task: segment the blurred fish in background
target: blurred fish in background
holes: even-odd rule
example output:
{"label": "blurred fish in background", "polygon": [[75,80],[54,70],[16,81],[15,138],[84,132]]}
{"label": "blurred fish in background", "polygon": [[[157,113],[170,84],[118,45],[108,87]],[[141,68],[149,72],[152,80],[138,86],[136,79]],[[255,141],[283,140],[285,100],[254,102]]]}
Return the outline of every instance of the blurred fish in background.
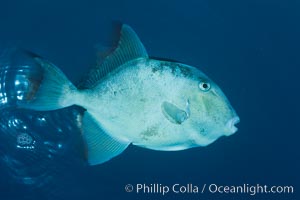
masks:
{"label": "blurred fish in background", "polygon": [[70,195],[75,194],[61,189],[65,186],[57,183],[63,181],[67,184],[71,185],[73,179],[79,176],[78,170],[85,166],[82,156],[78,156],[83,152],[80,136],[80,130],[78,126],[81,110],[76,107],[72,107],[56,111],[46,112],[40,112],[22,109],[17,108],[18,104],[31,96],[30,92],[38,85],[42,77],[40,67],[26,50],[10,49],[2,50],[0,61],[0,157],[0,182],[1,190],[6,191],[6,195],[5,199],[12,199],[19,198],[21,192],[24,199],[66,199],[66,195]]}

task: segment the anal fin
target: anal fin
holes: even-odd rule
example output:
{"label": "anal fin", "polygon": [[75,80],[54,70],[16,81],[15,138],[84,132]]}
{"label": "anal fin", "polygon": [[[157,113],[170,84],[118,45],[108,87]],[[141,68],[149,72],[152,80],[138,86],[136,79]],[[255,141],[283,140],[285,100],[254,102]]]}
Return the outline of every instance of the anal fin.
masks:
{"label": "anal fin", "polygon": [[95,119],[87,112],[85,112],[83,117],[82,126],[83,132],[83,136],[87,146],[87,155],[88,161],[90,165],[95,165],[103,163],[120,154],[128,147],[129,143],[123,143],[114,139],[103,130],[102,129]]}

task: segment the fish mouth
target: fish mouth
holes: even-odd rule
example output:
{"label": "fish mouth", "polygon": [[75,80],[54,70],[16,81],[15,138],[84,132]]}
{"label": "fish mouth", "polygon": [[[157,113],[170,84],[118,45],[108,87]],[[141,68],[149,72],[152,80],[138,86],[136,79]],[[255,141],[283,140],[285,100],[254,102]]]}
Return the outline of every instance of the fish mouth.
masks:
{"label": "fish mouth", "polygon": [[226,135],[231,135],[235,133],[238,129],[235,125],[239,123],[240,122],[240,118],[237,116],[235,117],[234,117],[231,119],[226,123],[226,127],[228,131]]}

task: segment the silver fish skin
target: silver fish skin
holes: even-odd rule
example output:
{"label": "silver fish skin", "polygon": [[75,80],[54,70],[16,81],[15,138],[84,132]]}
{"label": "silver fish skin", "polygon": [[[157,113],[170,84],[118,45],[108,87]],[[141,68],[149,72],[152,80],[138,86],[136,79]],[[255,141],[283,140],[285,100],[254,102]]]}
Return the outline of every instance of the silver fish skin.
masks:
{"label": "silver fish skin", "polygon": [[44,78],[38,87],[33,96],[24,107],[36,110],[54,110],[74,105],[78,105],[86,109],[82,121],[83,137],[87,147],[87,158],[90,165],[100,164],[107,161],[123,152],[129,144],[155,150],[171,151],[182,150],[200,146],[207,146],[222,136],[230,136],[238,130],[235,125],[239,122],[239,118],[220,88],[201,71],[194,67],[181,63],[155,59],[149,57],[143,45],[134,31],[128,25],[123,25],[118,47],[103,62],[92,69],[84,83],[77,87],[71,83],[59,68],[44,59],[36,57],[36,61],[40,64],[44,71]]}

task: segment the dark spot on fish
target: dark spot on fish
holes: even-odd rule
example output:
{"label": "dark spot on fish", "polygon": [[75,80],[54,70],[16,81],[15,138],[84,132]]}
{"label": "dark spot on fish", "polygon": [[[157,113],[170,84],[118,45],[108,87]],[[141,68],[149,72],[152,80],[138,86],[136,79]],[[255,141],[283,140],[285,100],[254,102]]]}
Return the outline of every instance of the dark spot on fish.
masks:
{"label": "dark spot on fish", "polygon": [[36,92],[37,93],[42,81],[43,80],[39,80],[28,78],[29,85],[28,92],[26,96],[26,100],[29,101],[33,100],[35,96]]}
{"label": "dark spot on fish", "polygon": [[141,103],[142,102],[146,102],[146,98],[140,98]]}
{"label": "dark spot on fish", "polygon": [[117,93],[117,92],[118,91],[114,91],[113,93],[115,97]]}
{"label": "dark spot on fish", "polygon": [[155,74],[158,70],[158,68],[154,67],[152,69],[153,74],[154,72]]}
{"label": "dark spot on fish", "polygon": [[144,131],[140,133],[140,134],[142,138],[142,139],[147,140],[148,140],[152,137],[158,135],[158,130],[157,126],[151,126],[153,127],[149,127]]}
{"label": "dark spot on fish", "polygon": [[167,66],[170,68],[173,75],[178,76],[178,73],[177,74],[176,71],[178,72],[178,67],[179,68],[177,63],[169,63],[171,64]]}
{"label": "dark spot on fish", "polygon": [[153,74],[154,73],[163,71],[164,67],[164,64],[160,62],[159,61],[159,65],[154,65],[152,69]]}
{"label": "dark spot on fish", "polygon": [[152,72],[154,73],[161,72],[165,70],[170,70],[173,75],[177,77],[185,77],[189,78],[193,77],[193,75],[192,71],[189,67],[177,62],[171,62],[161,61],[157,64],[153,66],[152,67]]}
{"label": "dark spot on fish", "polygon": [[207,134],[207,133],[204,128],[201,128],[200,130],[200,134],[204,136],[208,135]]}
{"label": "dark spot on fish", "polygon": [[180,68],[181,72],[182,73],[184,77],[192,77],[192,72],[190,68],[186,67],[181,65],[179,68]]}
{"label": "dark spot on fish", "polygon": [[193,76],[193,74],[190,68],[179,63],[171,63],[171,65],[169,65],[170,70],[171,68],[172,74],[173,74],[177,76],[181,76],[189,78]]}

